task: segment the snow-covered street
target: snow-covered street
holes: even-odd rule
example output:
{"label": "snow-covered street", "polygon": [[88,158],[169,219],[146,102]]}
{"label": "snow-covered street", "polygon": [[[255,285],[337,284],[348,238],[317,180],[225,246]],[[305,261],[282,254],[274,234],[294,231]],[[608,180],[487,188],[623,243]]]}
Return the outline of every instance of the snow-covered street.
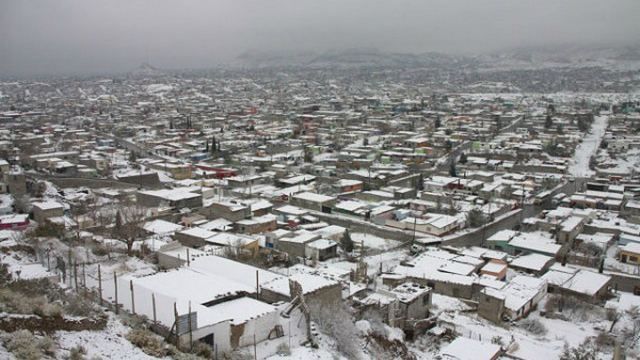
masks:
{"label": "snow-covered street", "polygon": [[577,147],[573,158],[569,167],[569,173],[576,177],[589,177],[595,174],[595,172],[589,168],[589,161],[592,155],[595,155],[607,128],[608,122],[608,115],[603,115],[601,116],[596,116],[589,133],[585,137],[582,143]]}

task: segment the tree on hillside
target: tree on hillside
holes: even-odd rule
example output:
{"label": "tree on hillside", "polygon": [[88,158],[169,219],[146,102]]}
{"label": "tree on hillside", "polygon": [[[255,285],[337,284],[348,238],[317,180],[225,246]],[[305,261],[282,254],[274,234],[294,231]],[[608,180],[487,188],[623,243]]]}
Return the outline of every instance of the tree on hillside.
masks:
{"label": "tree on hillside", "polygon": [[145,231],[144,231],[143,226],[147,217],[147,209],[137,204],[126,204],[120,207],[119,207],[116,213],[115,225],[112,232],[112,236],[117,240],[124,243],[127,248],[127,255],[130,256],[133,254],[133,247],[135,242],[144,240]]}
{"label": "tree on hillside", "polygon": [[230,153],[227,151],[226,151],[221,154],[223,154],[223,158],[224,164],[229,165],[231,165],[233,161],[233,160]]}
{"label": "tree on hillside", "polygon": [[452,177],[457,177],[457,172],[456,165],[454,161],[451,161],[450,164],[449,171],[449,175]]}
{"label": "tree on hillside", "polygon": [[577,123],[577,125],[580,131],[585,132],[587,132],[588,131],[590,127],[590,123],[586,121],[583,117],[579,117]]}
{"label": "tree on hillside", "polygon": [[555,115],[556,111],[554,104],[549,104],[547,107],[547,113],[553,115]]}
{"label": "tree on hillside", "polygon": [[351,237],[348,228],[343,235],[343,237],[341,243],[344,250],[344,251],[349,253],[353,251],[354,247],[354,243]]}
{"label": "tree on hillside", "polygon": [[459,163],[464,164],[468,163],[467,162],[467,155],[463,152],[461,152],[459,159]]}
{"label": "tree on hillside", "polygon": [[212,138],[211,149],[211,153],[214,154],[216,153],[217,149],[217,145],[215,136],[213,137]]}
{"label": "tree on hillside", "polygon": [[467,213],[467,221],[470,227],[474,228],[477,227],[484,225],[485,221],[484,215],[480,209],[474,208]]}
{"label": "tree on hillside", "polygon": [[303,159],[305,163],[309,163],[313,162],[313,153],[311,148],[307,146],[305,146],[304,149],[304,155],[303,153],[304,158]]}
{"label": "tree on hillside", "polygon": [[552,115],[547,115],[545,120],[545,124],[544,125],[545,129],[550,129],[553,125],[553,120],[551,116]]}
{"label": "tree on hillside", "polygon": [[421,172],[416,185],[416,190],[420,191],[424,190],[424,177],[422,173]]}

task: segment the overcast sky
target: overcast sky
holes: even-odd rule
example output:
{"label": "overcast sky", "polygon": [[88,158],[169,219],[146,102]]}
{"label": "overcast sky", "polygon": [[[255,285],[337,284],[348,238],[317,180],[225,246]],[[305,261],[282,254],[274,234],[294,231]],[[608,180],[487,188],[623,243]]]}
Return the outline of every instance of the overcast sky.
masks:
{"label": "overcast sky", "polygon": [[376,48],[386,51],[419,53],[429,51],[464,53],[485,52],[504,48],[573,43],[582,44],[601,44],[609,42],[620,44],[638,44],[640,40],[640,0],[386,0],[110,0],[0,0],[0,75],[54,73],[128,71],[147,61],[155,66],[165,68],[201,68],[232,61],[239,54],[247,50],[287,51],[310,50],[320,52],[331,49],[357,48]]}

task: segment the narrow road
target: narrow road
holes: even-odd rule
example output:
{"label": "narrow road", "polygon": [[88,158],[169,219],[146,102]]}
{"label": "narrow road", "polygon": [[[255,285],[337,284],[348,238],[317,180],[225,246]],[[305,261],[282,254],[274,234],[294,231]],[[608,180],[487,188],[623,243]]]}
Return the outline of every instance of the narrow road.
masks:
{"label": "narrow road", "polygon": [[149,157],[159,159],[163,159],[144,147],[126,139],[122,138],[110,133],[95,129],[87,129],[90,131],[94,131],[96,134],[110,138],[115,141],[117,145],[127,150],[135,152],[139,156]]}
{"label": "narrow road", "polygon": [[576,177],[590,177],[596,174],[595,172],[589,168],[590,157],[596,154],[606,130],[608,123],[608,116],[604,115],[605,116],[596,116],[589,133],[585,137],[582,143],[577,146],[575,153],[568,170],[569,174]]}

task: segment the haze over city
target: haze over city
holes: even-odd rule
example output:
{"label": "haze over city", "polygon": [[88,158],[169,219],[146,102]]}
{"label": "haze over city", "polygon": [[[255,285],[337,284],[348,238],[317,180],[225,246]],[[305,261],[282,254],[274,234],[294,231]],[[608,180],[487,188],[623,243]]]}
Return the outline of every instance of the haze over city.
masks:
{"label": "haze over city", "polygon": [[0,75],[119,72],[128,71],[145,61],[161,68],[205,68],[223,64],[233,64],[236,56],[246,51],[266,51],[274,53],[319,52],[357,48],[371,48],[386,52],[416,53],[437,52],[460,54],[485,53],[503,49],[559,45],[568,46],[637,45],[640,40],[640,28],[637,23],[638,2],[634,0],[599,1],[594,0],[544,1],[527,0],[521,1],[500,0],[428,1],[411,0],[397,1],[362,0],[340,1],[282,0],[268,1],[209,1],[197,0],[178,3],[166,0],[102,1],[65,0],[53,1],[17,1],[3,0],[0,4]]}

